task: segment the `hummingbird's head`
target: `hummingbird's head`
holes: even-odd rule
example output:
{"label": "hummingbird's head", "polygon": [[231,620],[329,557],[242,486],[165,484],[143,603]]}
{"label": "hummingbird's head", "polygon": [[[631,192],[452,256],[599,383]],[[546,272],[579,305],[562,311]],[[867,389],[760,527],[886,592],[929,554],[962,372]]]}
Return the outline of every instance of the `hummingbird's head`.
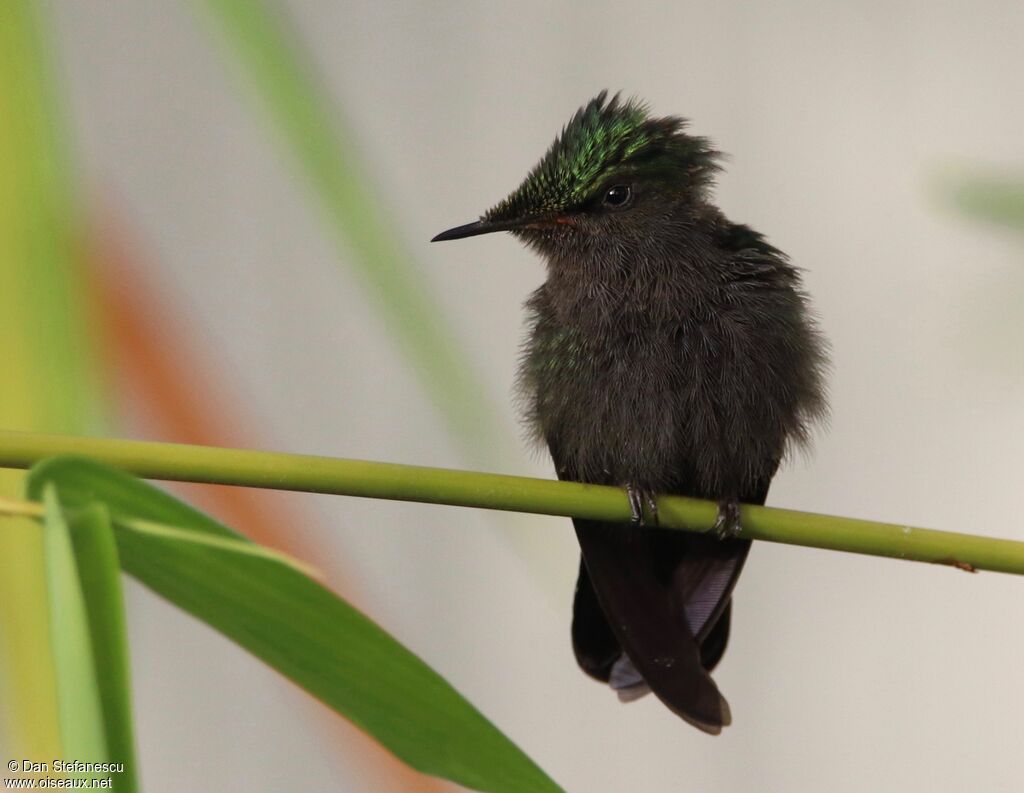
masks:
{"label": "hummingbird's head", "polygon": [[610,236],[619,240],[649,234],[658,223],[678,214],[675,210],[701,203],[717,169],[717,155],[706,139],[685,134],[685,121],[677,117],[652,118],[645,105],[634,99],[622,101],[618,93],[610,99],[603,92],[577,111],[536,166],[514,192],[483,215],[479,221],[445,231],[435,237],[434,241],[450,240],[496,231],[510,231],[542,250],[564,244],[580,245]]}

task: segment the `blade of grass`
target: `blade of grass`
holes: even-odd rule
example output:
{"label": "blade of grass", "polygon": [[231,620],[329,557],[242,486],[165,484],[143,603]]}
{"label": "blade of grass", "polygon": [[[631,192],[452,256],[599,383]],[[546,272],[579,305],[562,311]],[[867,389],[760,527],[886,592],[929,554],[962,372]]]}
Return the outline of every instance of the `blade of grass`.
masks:
{"label": "blade of grass", "polygon": [[[68,519],[78,576],[87,612],[91,649],[103,718],[103,733],[110,762],[120,764],[122,771],[110,774],[99,774],[99,778],[113,777],[114,789],[122,793],[132,793],[138,789],[131,704],[131,680],[123,595],[120,576],[120,566],[114,532],[106,507],[101,504],[92,504],[72,513]],[[85,757],[65,749],[70,758]]]}
{"label": "blade of grass", "polygon": [[48,483],[41,494],[44,507],[43,529],[46,581],[49,599],[49,626],[58,683],[57,688],[62,744],[65,757],[91,762],[105,762],[107,758],[103,711],[90,633],[89,616],[69,528],[64,516],[53,485]]}
{"label": "blade of grass", "polygon": [[202,0],[223,37],[241,59],[275,126],[292,152],[325,209],[328,222],[342,246],[341,260],[349,263],[376,302],[395,339],[471,463],[483,466],[519,453],[500,413],[493,408],[491,398],[470,362],[410,250],[401,244],[392,215],[384,211],[384,202],[363,167],[354,134],[342,121],[327,95],[318,86],[279,8],[273,11],[264,0]]}
{"label": "blade of grass", "polygon": [[[0,4],[0,334],[4,379],[0,394],[0,426],[55,431],[86,431],[95,415],[90,369],[92,359],[83,322],[79,276],[73,243],[69,169],[49,62],[53,54],[45,35],[46,22],[33,0],[6,0]],[[29,522],[11,520],[0,534],[0,691],[3,739],[13,756],[49,761],[61,755],[54,674],[48,630],[47,602],[41,533]],[[23,476],[5,471],[0,476],[0,494],[11,496],[21,493]]]}
{"label": "blade of grass", "polygon": [[140,520],[169,525],[177,529],[244,543],[244,539],[227,527],[161,491],[122,472],[87,460],[59,458],[42,462],[29,473],[29,497],[38,499],[48,483],[56,484],[67,507],[102,502],[111,513],[123,568],[156,592],[228,636],[362,728],[414,768],[478,790],[517,793],[556,791],[560,788],[443,679],[370,620],[315,581],[278,560],[222,548],[217,543],[183,542],[175,537],[133,530],[128,524]]}

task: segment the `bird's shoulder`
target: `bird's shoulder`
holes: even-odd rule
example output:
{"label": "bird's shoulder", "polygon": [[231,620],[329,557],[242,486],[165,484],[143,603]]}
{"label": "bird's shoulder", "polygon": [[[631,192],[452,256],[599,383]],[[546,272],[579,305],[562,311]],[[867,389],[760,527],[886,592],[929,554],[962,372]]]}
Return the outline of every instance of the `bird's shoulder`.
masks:
{"label": "bird's shoulder", "polygon": [[716,246],[727,253],[758,257],[785,258],[785,254],[767,241],[764,235],[745,224],[724,221],[717,229],[714,239]]}
{"label": "bird's shoulder", "polygon": [[799,285],[799,274],[784,252],[767,241],[765,235],[745,224],[731,221],[716,207],[708,207],[698,219],[698,225],[703,231],[712,246],[718,253],[720,264],[718,271],[719,283],[741,285],[753,287],[780,287],[787,290]]}

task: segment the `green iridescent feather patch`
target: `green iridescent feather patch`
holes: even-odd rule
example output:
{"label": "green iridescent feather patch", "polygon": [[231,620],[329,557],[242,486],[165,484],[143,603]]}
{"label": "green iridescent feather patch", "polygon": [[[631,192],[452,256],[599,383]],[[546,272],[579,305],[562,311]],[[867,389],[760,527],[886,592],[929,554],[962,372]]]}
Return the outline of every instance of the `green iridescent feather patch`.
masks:
{"label": "green iridescent feather patch", "polygon": [[648,173],[675,180],[681,188],[699,190],[708,184],[717,169],[717,154],[704,138],[684,134],[685,121],[677,117],[651,118],[647,106],[635,99],[622,100],[618,94],[609,99],[604,91],[576,112],[545,155],[515,192],[484,215],[484,220],[495,221],[561,212],[587,204],[608,178],[642,175]]}

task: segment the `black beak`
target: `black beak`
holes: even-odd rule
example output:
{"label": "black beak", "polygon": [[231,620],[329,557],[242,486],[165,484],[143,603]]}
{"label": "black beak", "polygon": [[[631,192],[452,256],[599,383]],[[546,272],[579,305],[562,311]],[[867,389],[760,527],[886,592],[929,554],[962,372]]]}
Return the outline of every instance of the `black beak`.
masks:
{"label": "black beak", "polygon": [[517,219],[508,221],[493,221],[481,220],[449,229],[438,234],[432,238],[431,242],[455,240],[483,234],[509,230],[521,227],[535,221],[535,219]]}

